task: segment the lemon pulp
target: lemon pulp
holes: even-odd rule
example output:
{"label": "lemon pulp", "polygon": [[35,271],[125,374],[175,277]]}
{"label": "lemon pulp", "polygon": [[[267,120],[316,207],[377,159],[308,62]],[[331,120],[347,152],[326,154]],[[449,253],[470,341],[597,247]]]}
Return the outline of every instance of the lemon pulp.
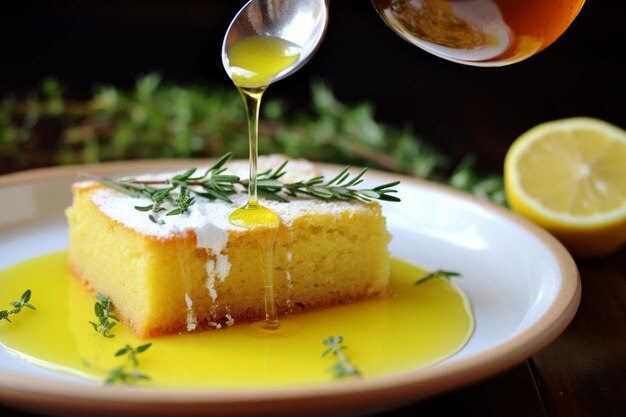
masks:
{"label": "lemon pulp", "polygon": [[95,299],[67,270],[67,252],[57,252],[29,260],[0,271],[0,304],[6,307],[28,288],[32,290],[31,302],[37,311],[24,310],[12,318],[12,323],[0,321],[0,343],[18,356],[32,363],[57,371],[103,381],[108,371],[120,365],[123,360],[113,354],[127,343],[134,347],[152,341],[152,347],[140,355],[138,371],[152,378],[143,384],[153,386],[243,389],[333,383],[333,374],[329,370],[335,362],[331,355],[321,357],[325,347],[321,341],[330,336],[343,336],[346,354],[366,378],[426,367],[449,357],[465,345],[473,330],[474,322],[467,299],[457,287],[445,279],[438,279],[418,285],[413,284],[425,271],[397,259],[392,262],[391,289],[396,295],[383,300],[369,301],[290,316],[282,319],[281,330],[264,332],[255,324],[239,323],[228,329],[142,339],[138,337],[123,323],[112,328],[113,338],[106,338],[94,331],[88,321],[95,321],[94,308]]}
{"label": "lemon pulp", "polygon": [[555,234],[574,254],[586,256],[604,255],[622,245],[626,240],[626,132],[603,121],[589,118],[571,118],[541,124],[520,136],[508,151],[505,161],[505,186],[508,199],[512,209],[536,222]]}

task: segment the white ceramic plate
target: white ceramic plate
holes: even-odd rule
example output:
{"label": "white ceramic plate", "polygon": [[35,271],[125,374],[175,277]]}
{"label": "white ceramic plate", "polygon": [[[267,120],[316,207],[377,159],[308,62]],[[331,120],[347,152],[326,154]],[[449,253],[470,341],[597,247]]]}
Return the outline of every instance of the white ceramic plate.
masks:
{"label": "white ceramic plate", "polygon": [[[457,281],[470,299],[476,322],[475,332],[467,345],[456,355],[430,368],[396,373],[386,376],[304,388],[256,390],[181,390],[99,385],[28,365],[0,350],[0,401],[14,406],[47,413],[97,413],[103,415],[133,411],[133,415],[296,415],[304,410],[309,414],[339,415],[369,413],[401,405],[493,375],[519,363],[548,344],[562,332],[574,316],[580,299],[580,284],[576,266],[569,254],[551,235],[506,210],[438,185],[409,178],[401,178],[402,184],[398,187],[402,202],[385,204],[384,209],[393,238],[390,248],[393,256],[408,260],[427,268],[444,268],[462,272],[463,278]],[[199,165],[197,161],[161,161],[157,162],[115,163],[86,167],[36,170],[0,177],[0,269],[38,255],[64,249],[67,243],[67,231],[63,212],[71,201],[70,185],[83,170],[100,175],[126,175]],[[369,171],[369,181],[380,183],[398,179],[397,175]],[[336,166],[322,165],[327,172],[338,171]]]}

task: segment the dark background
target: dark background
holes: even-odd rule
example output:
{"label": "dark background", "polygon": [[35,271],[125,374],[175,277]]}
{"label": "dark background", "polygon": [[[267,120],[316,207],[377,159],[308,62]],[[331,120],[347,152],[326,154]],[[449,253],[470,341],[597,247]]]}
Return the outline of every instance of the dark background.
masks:
{"label": "dark background", "polygon": [[[377,119],[400,126],[411,125],[417,133],[451,156],[459,157],[470,151],[481,155],[481,164],[499,171],[507,147],[518,135],[538,123],[558,118],[584,115],[601,118],[626,128],[626,65],[622,63],[626,45],[621,2],[588,1],[568,31],[548,49],[524,62],[502,68],[476,68],[448,62],[413,47],[394,34],[381,20],[368,0],[356,1],[336,0],[331,2],[329,29],[323,45],[311,61],[298,73],[272,86],[267,94],[288,99],[295,107],[309,105],[310,80],[321,79],[330,85],[340,100],[349,103],[368,101],[375,105]],[[167,82],[213,85],[230,83],[221,65],[221,44],[227,25],[245,1],[118,1],[104,2],[69,1],[61,2],[27,2],[5,9],[0,18],[0,93],[35,89],[46,76],[56,76],[64,83],[70,95],[86,98],[95,84],[110,84],[120,87],[130,87],[138,76],[157,70]]]}
{"label": "dark background", "polygon": [[[529,60],[504,68],[473,68],[443,61],[411,46],[389,31],[368,1],[332,0],[329,32],[318,54],[298,73],[272,86],[267,94],[286,98],[297,108],[309,105],[309,82],[316,77],[330,84],[340,100],[350,103],[369,101],[376,106],[378,120],[402,125],[409,124],[425,138],[454,157],[473,151],[487,169],[500,170],[506,149],[518,135],[538,123],[563,117],[594,116],[626,128],[626,66],[623,62],[626,48],[625,6],[619,1],[589,0],[568,31],[552,46]],[[87,97],[95,84],[105,83],[129,88],[138,76],[157,70],[167,81],[194,84],[229,84],[219,57],[224,30],[244,0],[114,1],[94,3],[73,1],[40,3],[24,2],[17,6],[3,5],[0,15],[0,94],[33,89],[47,76],[58,76],[73,97]],[[626,246],[608,258],[577,262],[585,292],[576,317],[564,334],[546,348],[512,370],[478,384],[397,411],[393,415],[443,416],[448,415],[486,416],[623,416],[625,404],[626,356],[624,328],[626,289]],[[24,415],[3,409],[7,415]]]}

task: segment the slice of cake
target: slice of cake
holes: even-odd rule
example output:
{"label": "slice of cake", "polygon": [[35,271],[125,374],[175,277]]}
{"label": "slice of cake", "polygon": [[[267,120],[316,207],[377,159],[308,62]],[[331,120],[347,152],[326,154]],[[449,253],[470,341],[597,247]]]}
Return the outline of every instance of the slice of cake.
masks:
{"label": "slice of cake", "polygon": [[[138,334],[145,337],[227,326],[265,319],[263,274],[264,252],[261,242],[268,237],[265,229],[244,229],[230,224],[228,218],[231,211],[245,204],[245,193],[232,195],[233,204],[199,198],[184,214],[167,217],[164,224],[155,223],[135,207],[150,204],[150,200],[131,197],[92,181],[84,181],[73,185],[74,202],[67,212],[70,233],[69,260],[72,272],[89,287],[111,298],[118,314]],[[311,198],[290,198],[288,203],[261,200],[261,204],[277,213],[281,221],[275,239],[273,262],[275,295],[278,313],[282,315],[384,296],[387,288],[389,272],[388,235],[379,203],[352,201],[322,201]],[[309,177],[314,167],[308,163],[290,161],[287,171]],[[276,164],[276,159],[269,158],[264,163]],[[246,165],[233,164],[233,171]]]}

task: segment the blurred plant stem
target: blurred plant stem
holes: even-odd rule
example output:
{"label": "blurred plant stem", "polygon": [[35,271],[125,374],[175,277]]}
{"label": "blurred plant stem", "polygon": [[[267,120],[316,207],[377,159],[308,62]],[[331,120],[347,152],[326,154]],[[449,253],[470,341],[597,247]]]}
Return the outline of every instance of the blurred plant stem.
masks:
{"label": "blurred plant stem", "polygon": [[[45,80],[39,91],[24,98],[5,97],[0,104],[0,172],[43,166],[90,163],[114,160],[146,158],[188,158],[218,156],[231,151],[238,157],[246,157],[248,148],[244,109],[239,96],[234,88],[186,87],[162,84],[159,75],[152,74],[139,79],[133,90],[125,91],[112,87],[100,87],[89,100],[81,101],[66,100],[63,96],[63,87],[54,79]],[[504,205],[501,176],[484,176],[476,169],[474,158],[466,159],[453,169],[447,157],[426,143],[409,128],[398,129],[375,120],[370,104],[344,105],[335,98],[331,90],[319,81],[312,84],[312,108],[306,112],[291,113],[285,100],[268,100],[264,103],[260,134],[260,150],[261,154],[282,153],[294,158],[300,157],[319,161],[368,166],[445,183]]]}

